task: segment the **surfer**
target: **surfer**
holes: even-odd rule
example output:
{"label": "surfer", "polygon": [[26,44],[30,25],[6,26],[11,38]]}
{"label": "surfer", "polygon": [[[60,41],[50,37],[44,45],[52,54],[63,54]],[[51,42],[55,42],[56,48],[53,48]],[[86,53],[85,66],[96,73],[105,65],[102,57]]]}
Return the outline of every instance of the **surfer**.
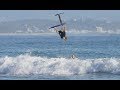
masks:
{"label": "surfer", "polygon": [[[57,16],[58,16],[60,23],[61,24],[57,25],[50,27],[51,28],[49,29],[54,28],[54,29],[60,36],[62,40],[63,38],[66,42],[67,38],[66,33],[66,29],[64,25],[66,24],[64,22],[63,24],[60,14],[64,14],[63,13],[59,13],[59,14],[54,15]],[[56,27],[61,27],[61,30],[57,30]]]}
{"label": "surfer", "polygon": [[76,58],[74,54],[71,56],[71,59],[75,59]]}
{"label": "surfer", "polygon": [[67,40],[66,31],[64,30],[66,30],[65,26],[60,29],[62,30],[57,30],[55,27],[54,29],[57,33],[58,31],[59,36],[60,34],[61,39],[64,39],[66,41]]}

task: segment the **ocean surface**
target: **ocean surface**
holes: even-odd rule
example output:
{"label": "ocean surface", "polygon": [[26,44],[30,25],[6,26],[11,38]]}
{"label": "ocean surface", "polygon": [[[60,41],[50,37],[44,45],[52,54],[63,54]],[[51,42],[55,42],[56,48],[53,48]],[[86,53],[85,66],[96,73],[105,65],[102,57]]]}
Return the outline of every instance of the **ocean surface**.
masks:
{"label": "ocean surface", "polygon": [[[72,35],[68,35],[68,39],[66,42],[61,39],[58,35],[0,35],[0,80],[120,80],[120,37],[119,35],[103,36],[88,36]],[[77,58],[73,59],[72,60],[71,56],[74,54]]]}

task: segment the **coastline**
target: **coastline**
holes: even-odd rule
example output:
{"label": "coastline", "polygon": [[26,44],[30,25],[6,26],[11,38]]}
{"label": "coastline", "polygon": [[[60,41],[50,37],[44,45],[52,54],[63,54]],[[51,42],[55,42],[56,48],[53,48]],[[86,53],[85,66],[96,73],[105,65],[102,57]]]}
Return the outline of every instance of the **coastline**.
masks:
{"label": "coastline", "polygon": [[[0,36],[58,36],[58,33],[0,33]],[[67,36],[118,36],[120,34],[90,34],[76,33],[67,33]]]}

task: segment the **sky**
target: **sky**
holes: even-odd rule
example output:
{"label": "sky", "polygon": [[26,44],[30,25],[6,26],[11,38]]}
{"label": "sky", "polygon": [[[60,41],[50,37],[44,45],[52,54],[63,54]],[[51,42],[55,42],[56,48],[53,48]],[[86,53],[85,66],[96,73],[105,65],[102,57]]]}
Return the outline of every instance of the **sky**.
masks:
{"label": "sky", "polygon": [[30,19],[45,19],[54,20],[58,20],[58,18],[54,16],[57,12],[58,13],[64,12],[64,15],[62,15],[62,18],[64,18],[64,20],[76,19],[80,19],[81,17],[85,18],[88,17],[86,18],[100,19],[104,19],[108,20],[112,21],[110,20],[120,21],[120,10],[0,10],[0,22],[3,21],[19,20]]}

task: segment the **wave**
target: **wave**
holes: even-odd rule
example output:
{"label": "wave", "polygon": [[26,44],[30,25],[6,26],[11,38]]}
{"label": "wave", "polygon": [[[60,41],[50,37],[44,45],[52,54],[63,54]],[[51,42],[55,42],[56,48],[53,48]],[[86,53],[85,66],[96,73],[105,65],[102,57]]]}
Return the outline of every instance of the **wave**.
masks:
{"label": "wave", "polygon": [[42,57],[32,56],[28,54],[24,54],[26,55],[20,55],[15,57],[11,57],[7,56],[3,57],[0,58],[0,75],[32,75],[30,74],[35,75],[41,74],[44,75],[76,75],[88,73],[105,73],[120,74],[120,59],[118,58],[108,58],[90,59],[84,59],[86,60],[75,58],[77,59],[65,58],[52,58]]}

